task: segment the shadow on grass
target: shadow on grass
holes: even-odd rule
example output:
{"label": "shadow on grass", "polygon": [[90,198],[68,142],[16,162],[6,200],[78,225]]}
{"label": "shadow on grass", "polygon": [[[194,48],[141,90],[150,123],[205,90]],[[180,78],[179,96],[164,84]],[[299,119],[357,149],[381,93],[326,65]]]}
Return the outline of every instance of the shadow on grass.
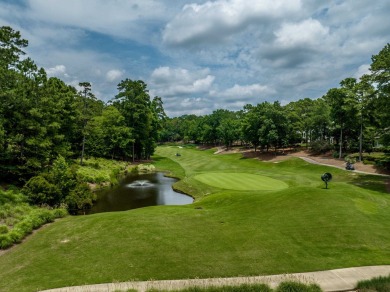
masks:
{"label": "shadow on grass", "polygon": [[378,176],[368,175],[361,175],[354,177],[352,180],[352,184],[361,188],[367,189],[368,190],[387,193],[388,192],[386,186],[386,180],[390,182],[390,179]]}
{"label": "shadow on grass", "polygon": [[258,150],[258,151],[254,152],[256,151],[243,152],[242,155],[243,156],[239,159],[251,159],[256,158],[262,161],[269,161],[277,159],[279,160],[283,160],[283,158],[286,158],[287,160],[287,153],[279,152],[281,151],[273,152],[275,151],[265,152]]}

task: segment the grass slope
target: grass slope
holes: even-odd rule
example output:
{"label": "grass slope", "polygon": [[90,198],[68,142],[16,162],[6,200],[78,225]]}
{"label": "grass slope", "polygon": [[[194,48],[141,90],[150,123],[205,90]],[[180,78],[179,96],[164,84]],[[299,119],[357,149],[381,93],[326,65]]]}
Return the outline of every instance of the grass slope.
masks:
{"label": "grass slope", "polygon": [[194,178],[199,181],[206,184],[220,188],[224,189],[228,189],[240,191],[259,190],[279,190],[289,187],[283,181],[274,179],[268,177],[257,175],[242,173],[213,173],[209,172],[211,173],[207,173],[196,175]]}
{"label": "grass slope", "polygon": [[[227,155],[214,155],[212,150],[204,151],[173,147],[159,147],[155,165],[161,169],[169,169],[171,174],[182,179],[174,187],[180,190],[190,192],[196,199],[195,204],[184,206],[158,206],[127,211],[66,218],[43,228],[25,242],[0,257],[0,291],[27,291],[75,285],[134,280],[245,276],[253,275],[311,271],[363,265],[390,264],[390,199],[384,185],[384,178],[360,175],[345,171],[311,164],[294,158],[280,163],[264,162],[242,158],[239,154]],[[227,190],[199,182],[195,176],[207,173],[243,173],[268,177],[282,181],[290,187],[275,191],[237,190]],[[331,172],[334,178],[326,190],[320,176],[325,172]],[[181,157],[174,155],[180,150]]]}

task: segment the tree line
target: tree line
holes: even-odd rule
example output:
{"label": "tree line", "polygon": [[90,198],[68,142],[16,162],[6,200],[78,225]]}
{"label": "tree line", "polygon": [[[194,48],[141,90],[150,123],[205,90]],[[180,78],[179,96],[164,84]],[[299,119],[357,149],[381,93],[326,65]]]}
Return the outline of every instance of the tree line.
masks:
{"label": "tree line", "polygon": [[196,143],[231,146],[235,143],[254,146],[255,151],[259,148],[267,151],[271,148],[280,148],[303,143],[321,151],[330,150],[337,146],[337,157],[342,158],[345,152],[360,152],[360,158],[364,151],[371,152],[374,147],[379,145],[385,148],[390,146],[390,44],[388,44],[376,55],[372,56],[372,62],[370,66],[370,73],[363,76],[358,80],[354,78],[347,78],[341,81],[339,87],[330,89],[325,95],[317,99],[304,98],[287,104],[283,106],[278,102],[264,102],[256,105],[246,104],[241,111],[232,111],[219,109],[208,115],[201,116],[187,115],[167,119],[160,138],[167,142],[182,141]]}

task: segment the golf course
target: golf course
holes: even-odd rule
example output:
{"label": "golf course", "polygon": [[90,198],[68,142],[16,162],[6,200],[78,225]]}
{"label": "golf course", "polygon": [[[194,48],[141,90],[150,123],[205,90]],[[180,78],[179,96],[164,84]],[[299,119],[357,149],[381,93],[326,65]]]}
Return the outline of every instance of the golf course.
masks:
{"label": "golf course", "polygon": [[[311,164],[294,156],[279,162],[247,158],[240,154],[214,154],[216,149],[201,150],[193,146],[173,146],[158,146],[152,162],[157,169],[180,180],[172,186],[176,190],[192,196],[195,200],[193,204],[180,206],[155,206],[120,212],[101,213],[84,216],[69,216],[43,227],[16,246],[0,254],[0,291],[32,291],[78,285],[142,280],[179,279],[249,276],[304,272],[362,266],[390,264],[390,195],[386,190],[386,177],[362,174],[326,166]],[[320,176],[326,172],[331,173],[333,178],[326,187]]]}

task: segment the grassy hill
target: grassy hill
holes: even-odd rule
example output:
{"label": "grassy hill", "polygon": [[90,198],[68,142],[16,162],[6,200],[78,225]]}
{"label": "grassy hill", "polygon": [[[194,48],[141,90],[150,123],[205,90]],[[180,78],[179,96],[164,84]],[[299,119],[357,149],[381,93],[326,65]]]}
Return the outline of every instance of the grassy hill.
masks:
{"label": "grassy hill", "polygon": [[[191,194],[196,200],[195,204],[184,206],[157,206],[121,212],[96,214],[62,219],[40,230],[25,242],[0,256],[0,291],[29,291],[74,285],[135,280],[244,276],[311,271],[365,265],[390,264],[390,195],[385,191],[384,178],[358,174],[324,166],[313,165],[296,158],[276,163],[243,158],[240,154],[214,155],[212,150],[203,151],[192,148],[165,147],[159,147],[155,159],[157,168],[170,170],[171,174],[182,179],[173,187]],[[283,186],[275,189],[263,189],[249,190],[241,186],[253,182],[253,175]],[[324,172],[331,172],[334,176],[327,190],[320,178]],[[221,184],[220,178],[232,178]],[[234,180],[235,175],[241,179]]]}

